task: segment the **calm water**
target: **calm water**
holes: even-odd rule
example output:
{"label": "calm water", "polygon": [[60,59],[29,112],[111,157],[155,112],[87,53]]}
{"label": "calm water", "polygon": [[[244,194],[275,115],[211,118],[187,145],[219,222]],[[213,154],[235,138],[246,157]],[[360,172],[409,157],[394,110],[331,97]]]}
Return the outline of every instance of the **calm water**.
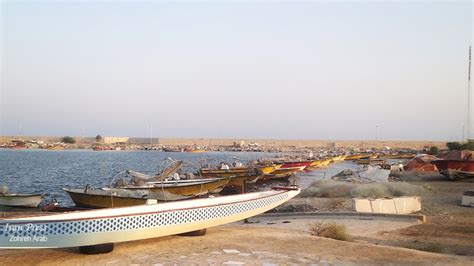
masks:
{"label": "calm water", "polygon": [[[104,151],[96,152],[88,150],[70,150],[60,151],[38,150],[14,150],[0,149],[0,185],[7,185],[12,193],[46,193],[46,201],[55,198],[62,204],[67,205],[73,204],[68,195],[61,189],[66,186],[75,187],[84,187],[88,184],[94,187],[108,186],[114,176],[123,171],[128,169],[149,173],[156,173],[169,163],[168,158],[185,161],[184,172],[195,172],[200,165],[209,163],[215,165],[223,161],[230,163],[236,161],[245,162],[264,157],[273,157],[277,154],[262,153],[217,152],[201,153],[175,153],[151,151]],[[316,180],[330,177],[345,169],[354,169],[359,166],[349,162],[340,162],[329,165],[330,167],[307,173],[298,174],[298,183],[303,189]]]}
{"label": "calm water", "polygon": [[38,150],[12,150],[0,149],[0,185],[7,185],[12,193],[46,193],[46,199],[56,198],[62,204],[69,205],[73,203],[62,189],[64,186],[83,187],[88,184],[94,187],[107,186],[115,175],[122,171],[131,169],[148,173],[155,173],[169,163],[165,158],[171,158],[188,162],[183,170],[196,171],[199,165],[206,163],[217,164],[222,161],[232,162],[237,161],[245,162],[263,157],[275,156],[275,154],[263,153],[239,153],[235,152],[229,153],[222,152],[196,153],[169,153],[153,151],[105,151],[97,152],[86,150],[70,150],[60,151]]}

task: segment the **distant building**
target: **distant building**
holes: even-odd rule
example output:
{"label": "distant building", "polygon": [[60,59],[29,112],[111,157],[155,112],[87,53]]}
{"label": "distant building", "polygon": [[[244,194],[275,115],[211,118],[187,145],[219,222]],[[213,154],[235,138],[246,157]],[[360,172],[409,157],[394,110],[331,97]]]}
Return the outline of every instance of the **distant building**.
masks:
{"label": "distant building", "polygon": [[129,137],[103,137],[102,140],[103,143],[106,144],[110,144],[127,143],[129,141]]}

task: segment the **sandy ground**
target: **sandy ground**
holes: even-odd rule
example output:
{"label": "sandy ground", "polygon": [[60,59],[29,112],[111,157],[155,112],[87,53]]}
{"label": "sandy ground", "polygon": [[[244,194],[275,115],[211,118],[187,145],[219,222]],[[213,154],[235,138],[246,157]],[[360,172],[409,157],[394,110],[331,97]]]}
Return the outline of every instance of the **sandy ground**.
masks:
{"label": "sandy ground", "polygon": [[[209,229],[205,236],[197,237],[174,236],[134,242],[117,244],[113,253],[92,256],[79,254],[77,249],[41,250],[0,250],[0,264],[13,265],[35,264],[46,265],[80,264],[121,265],[130,264],[161,265],[181,264],[228,265],[255,264],[261,265],[284,264],[368,264],[422,264],[427,265],[440,264],[474,265],[474,208],[459,206],[463,192],[474,187],[474,182],[452,182],[435,175],[436,177],[410,182],[425,187],[422,197],[422,214],[427,215],[427,223],[421,223],[416,220],[399,219],[363,218],[357,217],[353,218],[295,217],[290,215],[283,217],[258,216],[250,219],[250,224],[241,222]],[[334,211],[338,212],[350,210],[350,199],[297,198],[277,209],[285,211],[312,211],[321,212]],[[308,230],[308,223],[329,220],[344,224],[354,239],[349,242],[340,241],[311,236]]]}
{"label": "sandy ground", "polygon": [[330,265],[371,263],[424,264],[449,264],[466,265],[474,263],[473,257],[435,254],[407,249],[339,241],[310,236],[307,232],[292,230],[235,225],[209,229],[205,236],[193,237],[173,236],[137,242],[117,244],[113,253],[98,255],[81,255],[74,249],[31,251],[33,250],[0,251],[2,263],[22,265],[29,264],[49,265],[68,264],[121,265],[132,264],[155,265],[196,264],[203,265],[229,265],[256,264],[260,265],[291,264],[308,264],[315,263]]}
{"label": "sandy ground", "polygon": [[423,181],[411,182],[427,188],[422,196],[422,213],[427,216],[427,223],[393,231],[384,232],[378,237],[365,239],[370,242],[387,245],[402,246],[416,248],[423,248],[427,245],[435,245],[445,253],[474,256],[474,208],[460,206],[462,193],[468,190],[474,190],[474,182],[470,181],[457,182],[449,181],[445,181],[444,177],[434,176]]}

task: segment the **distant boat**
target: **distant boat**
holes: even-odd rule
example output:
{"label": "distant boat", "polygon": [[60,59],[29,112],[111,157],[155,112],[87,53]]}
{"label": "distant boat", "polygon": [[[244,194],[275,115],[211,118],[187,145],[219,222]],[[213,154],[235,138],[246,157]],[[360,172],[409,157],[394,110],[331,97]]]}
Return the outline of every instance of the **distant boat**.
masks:
{"label": "distant boat", "polygon": [[249,177],[249,179],[253,179],[253,177],[255,177],[259,175],[258,171],[255,168],[251,167],[231,167],[228,169],[221,169],[201,168],[199,171],[197,175],[199,175],[205,177],[220,177],[218,178],[227,177]]}
{"label": "distant boat", "polygon": [[264,181],[268,180],[283,179],[287,179],[297,173],[303,171],[304,168],[305,170],[305,166],[294,166],[296,167],[291,167],[275,169],[274,171],[269,174],[265,174],[260,180]]}
{"label": "distant boat", "polygon": [[[268,191],[228,196],[163,203],[128,207],[68,212],[59,214],[37,215],[15,218],[4,218],[0,220],[0,226],[3,230],[0,236],[0,248],[16,249],[35,248],[54,248],[81,247],[80,251],[89,250],[92,246],[153,238],[191,232],[234,222],[248,218],[268,211],[288,201],[300,193],[300,188],[275,188]],[[21,237],[21,239],[35,239],[38,241],[9,241],[15,237]],[[26,225],[37,230],[20,230]],[[112,245],[108,251],[114,249]]]}
{"label": "distant boat", "polygon": [[300,168],[302,172],[306,167],[309,167],[313,161],[311,160],[307,161],[298,161],[286,162],[282,162],[280,169],[286,169],[290,168],[294,169],[295,168]]}
{"label": "distant boat", "polygon": [[0,194],[0,205],[12,207],[30,207],[34,208],[38,207],[42,200],[42,195],[40,194]]}

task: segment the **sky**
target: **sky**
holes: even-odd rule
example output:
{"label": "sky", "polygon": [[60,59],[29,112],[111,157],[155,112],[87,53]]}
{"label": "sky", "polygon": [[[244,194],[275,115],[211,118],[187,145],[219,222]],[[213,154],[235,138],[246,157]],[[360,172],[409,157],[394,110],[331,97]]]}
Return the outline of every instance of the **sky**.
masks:
{"label": "sky", "polygon": [[1,43],[0,135],[59,136],[69,135],[80,136],[185,137],[357,140],[459,140],[467,134],[467,97],[468,51],[473,35],[472,19],[473,7],[471,1],[417,1],[302,2],[246,1],[227,2],[211,1],[168,2],[160,1],[133,2],[85,1],[3,1],[1,5]]}

